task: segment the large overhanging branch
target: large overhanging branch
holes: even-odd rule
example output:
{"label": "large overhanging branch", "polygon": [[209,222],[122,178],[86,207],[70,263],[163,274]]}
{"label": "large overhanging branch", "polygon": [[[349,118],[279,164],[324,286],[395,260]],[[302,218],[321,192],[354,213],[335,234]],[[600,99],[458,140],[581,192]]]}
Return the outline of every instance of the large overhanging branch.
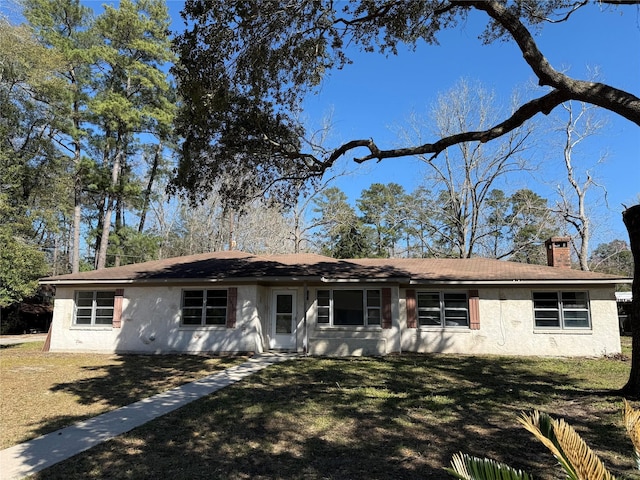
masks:
{"label": "large overhanging branch", "polygon": [[517,44],[525,60],[539,80],[539,84],[570,93],[572,99],[596,105],[616,113],[640,126],[640,99],[628,92],[600,83],[573,79],[553,68],[539,49],[534,39],[523,23],[500,2],[493,0],[468,1],[453,1],[452,4],[467,7],[471,6],[486,13],[503,27],[511,36]]}
{"label": "large overhanging branch", "polygon": [[[540,85],[551,86],[554,90],[548,94],[525,104],[515,111],[513,115],[503,122],[487,130],[461,133],[443,138],[434,143],[411,147],[387,150],[381,150],[372,139],[351,141],[334,150],[326,160],[315,163],[318,169],[324,170],[332,166],[337,159],[352,149],[363,147],[369,149],[369,154],[361,157],[354,158],[354,162],[361,163],[376,159],[380,161],[384,159],[418,155],[432,154],[431,159],[435,158],[448,147],[465,142],[486,142],[497,138],[517,128],[538,113],[548,114],[556,107],[566,101],[575,100],[596,105],[614,112],[640,126],[640,99],[628,92],[600,83],[573,79],[553,68],[539,49],[533,37],[523,23],[500,2],[493,0],[454,0],[443,7],[442,12],[456,7],[473,8],[483,11],[505,28],[520,48],[525,60],[539,80]],[[616,1],[610,1],[606,3],[627,3]]]}
{"label": "large overhanging branch", "polygon": [[363,147],[369,149],[369,154],[362,157],[354,158],[354,162],[361,163],[375,159],[379,161],[384,159],[418,155],[432,154],[431,159],[436,157],[447,148],[457,144],[468,142],[479,142],[484,143],[502,136],[514,130],[538,113],[548,114],[557,106],[571,99],[566,93],[555,90],[539,98],[531,101],[523,105],[518,109],[507,119],[501,123],[487,130],[460,133],[443,138],[434,143],[429,143],[418,146],[386,150],[379,149],[372,139],[354,140],[344,144],[334,151],[322,164],[324,169],[331,167],[338,158],[352,149]]}

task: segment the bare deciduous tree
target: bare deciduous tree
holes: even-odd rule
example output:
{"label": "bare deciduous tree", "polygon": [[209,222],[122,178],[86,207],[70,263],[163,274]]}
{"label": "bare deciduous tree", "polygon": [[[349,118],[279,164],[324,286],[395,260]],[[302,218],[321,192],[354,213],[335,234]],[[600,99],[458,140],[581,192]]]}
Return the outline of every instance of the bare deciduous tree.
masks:
{"label": "bare deciduous tree", "polygon": [[[588,138],[603,128],[603,122],[596,115],[594,107],[581,102],[579,111],[575,113],[573,101],[561,105],[567,114],[567,119],[561,129],[564,137],[563,152],[563,158],[569,187],[558,186],[559,200],[556,207],[556,211],[570,228],[574,229],[576,234],[572,236],[572,243],[582,270],[589,271],[589,243],[592,233],[592,221],[587,202],[587,191],[592,187],[598,187],[604,190],[606,197],[606,191],[603,186],[596,183],[590,171],[586,169],[583,176],[576,171],[575,158],[576,148]],[[599,155],[596,164],[604,161],[604,155]]]}
{"label": "bare deciduous tree", "polygon": [[167,203],[161,201],[152,203],[152,210],[155,214],[153,229],[162,239],[160,253],[160,258],[236,249],[255,254],[277,254],[294,252],[294,243],[288,238],[292,228],[292,217],[282,210],[280,205],[268,205],[258,199],[238,210],[232,210],[226,207],[220,195],[212,194],[200,204],[195,206],[177,201],[173,202],[173,208],[167,208]]}
{"label": "bare deciduous tree", "polygon": [[[486,204],[489,194],[503,178],[511,173],[528,170],[527,162],[523,157],[532,128],[530,124],[525,128],[514,129],[498,141],[489,144],[464,142],[444,151],[438,158],[422,154],[417,155],[428,167],[425,186],[438,193],[440,201],[434,203],[436,210],[433,215],[442,223],[438,232],[443,247],[452,254],[461,258],[470,258],[483,242],[490,240],[491,230],[485,219]],[[439,137],[446,137],[460,131],[483,129],[495,121],[495,94],[478,84],[473,85],[462,79],[455,87],[440,96],[431,112],[431,120]],[[429,125],[415,116],[411,122],[412,130],[404,132],[405,141],[419,143]]]}
{"label": "bare deciduous tree", "polygon": [[246,206],[238,216],[234,226],[234,234],[236,249],[256,254],[277,254],[294,253],[294,242],[288,237],[292,229],[291,216],[286,216],[280,205],[266,205],[258,200]]}

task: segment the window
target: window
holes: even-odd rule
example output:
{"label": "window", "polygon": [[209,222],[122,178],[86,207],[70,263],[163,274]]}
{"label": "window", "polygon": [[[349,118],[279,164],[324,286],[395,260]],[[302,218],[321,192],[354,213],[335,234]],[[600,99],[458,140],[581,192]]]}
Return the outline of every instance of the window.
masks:
{"label": "window", "polygon": [[321,325],[344,326],[381,326],[381,310],[382,302],[381,295],[381,291],[376,289],[356,290],[337,289],[335,290],[317,290],[317,322]]}
{"label": "window", "polygon": [[115,291],[78,291],[76,295],[75,325],[111,325],[114,317],[114,303]]}
{"label": "window", "polygon": [[227,290],[184,290],[182,301],[182,324],[189,326],[212,325],[225,325],[227,318]]}
{"label": "window", "polygon": [[469,314],[467,293],[441,292],[417,292],[418,326],[453,327],[469,327]]}
{"label": "window", "polygon": [[589,303],[587,292],[534,292],[533,295],[535,326],[539,328],[590,328]]}

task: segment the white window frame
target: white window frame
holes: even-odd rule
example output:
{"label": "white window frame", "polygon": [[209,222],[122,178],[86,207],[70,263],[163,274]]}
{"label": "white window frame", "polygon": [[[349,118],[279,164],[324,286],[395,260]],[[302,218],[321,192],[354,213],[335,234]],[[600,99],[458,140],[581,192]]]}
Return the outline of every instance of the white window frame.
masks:
{"label": "white window frame", "polygon": [[[540,330],[592,330],[590,298],[588,291],[580,290],[568,290],[556,291],[543,290],[532,292],[532,298],[533,318],[534,328]],[[566,312],[586,312],[587,325],[575,326],[567,325]],[[558,316],[558,326],[543,325],[539,326],[537,312],[557,312]],[[548,295],[555,294],[556,298],[556,308],[546,307],[536,307],[536,294],[544,294]],[[565,306],[569,301],[563,297],[568,294],[580,294],[584,295],[585,308],[581,308]]]}
{"label": "white window frame", "polygon": [[[382,290],[378,288],[323,288],[316,291],[316,301],[317,323],[318,327],[345,328],[361,327],[374,328],[382,328]],[[334,313],[334,292],[344,292],[347,291],[355,291],[362,292],[363,304],[362,302],[363,323],[355,324],[335,324]],[[320,292],[329,292],[328,305],[320,304]],[[377,292],[378,296],[378,304],[369,303],[370,299],[368,292]],[[328,318],[328,321],[321,321],[320,318]],[[323,300],[327,300],[326,299],[323,293]]]}
{"label": "white window frame", "polygon": [[[432,328],[438,329],[445,328],[470,329],[469,297],[468,292],[464,291],[447,290],[443,291],[427,290],[416,291],[416,317],[417,327],[425,329]],[[449,310],[465,313],[466,324],[462,325],[447,324],[448,320],[446,313]],[[420,307],[420,295],[437,295],[439,303],[438,308],[430,307]],[[447,295],[463,295],[465,299],[465,308],[447,306]],[[421,324],[421,312],[429,312],[433,313],[438,312],[439,324]],[[461,317],[452,317],[456,319]]]}
{"label": "white window frame", "polygon": [[[75,292],[74,299],[74,314],[73,325],[76,327],[110,327],[113,325],[113,321],[115,309],[115,291],[111,290],[80,290]],[[98,305],[98,294],[106,294],[104,293],[111,294],[111,301],[110,305]],[[104,318],[109,318],[109,322],[100,323],[96,323],[98,310],[107,311],[111,312],[111,316],[100,315]],[[86,310],[90,309],[90,319],[89,323],[78,323],[78,318],[87,318],[86,315],[78,316],[78,310]],[[91,305],[79,305],[80,295],[86,296],[87,294],[91,294]]]}
{"label": "white window frame", "polygon": [[[182,293],[180,315],[180,323],[181,327],[225,327],[227,322],[228,314],[228,310],[229,294],[228,289],[192,288],[194,289],[183,289]],[[200,310],[200,319],[199,323],[185,323],[185,309],[189,308],[196,310]],[[201,305],[196,305],[184,306],[188,293],[198,292],[202,295]],[[209,292],[224,292],[224,306],[218,305],[211,305],[208,299],[216,297],[209,296]],[[207,323],[207,313],[217,309],[220,310],[224,309],[224,315],[217,315],[216,318],[222,318],[222,322],[214,323]]]}

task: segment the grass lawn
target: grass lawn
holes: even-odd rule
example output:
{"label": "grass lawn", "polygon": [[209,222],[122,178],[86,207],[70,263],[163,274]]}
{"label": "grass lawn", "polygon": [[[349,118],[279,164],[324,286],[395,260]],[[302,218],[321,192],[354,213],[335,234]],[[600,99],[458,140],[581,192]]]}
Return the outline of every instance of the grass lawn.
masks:
{"label": "grass lawn", "polygon": [[[609,392],[625,384],[630,362],[626,359],[547,359],[437,355],[407,355],[379,358],[322,359],[304,358],[270,367],[238,383],[35,475],[34,479],[159,479],[400,479],[451,478],[442,470],[455,452],[462,451],[479,456],[488,456],[533,473],[536,479],[562,478],[554,458],[538,443],[516,422],[520,412],[537,408],[569,421],[615,474],[640,479],[633,471],[632,448],[621,423],[621,399]],[[82,388],[71,378],[50,384],[50,393],[82,391],[80,405],[91,399],[94,380],[81,380]],[[101,393],[100,400],[109,404],[124,403],[126,388],[114,402]],[[94,366],[100,371],[99,386],[113,366]],[[161,357],[134,357],[136,361],[162,362]],[[109,362],[123,363],[122,357],[109,357]],[[133,385],[123,373],[121,380]]]}
{"label": "grass lawn", "polygon": [[151,356],[41,353],[43,342],[31,342],[17,345],[2,346],[0,350],[0,450],[76,422],[134,402],[179,385],[209,375],[247,358],[240,358],[178,355],[172,356]]}

